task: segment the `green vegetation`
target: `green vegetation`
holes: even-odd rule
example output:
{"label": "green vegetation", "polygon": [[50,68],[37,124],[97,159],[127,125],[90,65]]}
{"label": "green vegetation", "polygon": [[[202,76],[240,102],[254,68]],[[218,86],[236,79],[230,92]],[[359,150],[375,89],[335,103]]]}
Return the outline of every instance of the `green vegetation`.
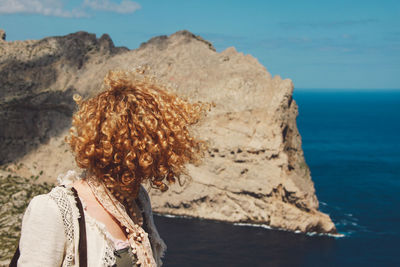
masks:
{"label": "green vegetation", "polygon": [[37,195],[49,192],[54,185],[46,183],[41,184],[35,183],[38,177],[39,176],[32,176],[31,179],[18,176],[5,172],[0,172],[0,265],[7,264],[16,250],[19,239],[23,214],[29,203],[32,198]]}

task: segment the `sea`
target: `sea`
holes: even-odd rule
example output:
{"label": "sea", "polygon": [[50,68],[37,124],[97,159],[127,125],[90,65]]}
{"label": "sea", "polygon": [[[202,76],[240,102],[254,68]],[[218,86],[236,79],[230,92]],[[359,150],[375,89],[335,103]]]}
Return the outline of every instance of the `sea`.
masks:
{"label": "sea", "polygon": [[238,225],[207,220],[155,216],[155,222],[161,235],[168,247],[163,261],[165,266],[400,266],[400,90],[352,90],[294,89],[293,98],[298,105],[297,125],[300,133],[306,162],[310,169],[321,211],[330,215],[341,236],[317,235],[297,233],[263,227]]}

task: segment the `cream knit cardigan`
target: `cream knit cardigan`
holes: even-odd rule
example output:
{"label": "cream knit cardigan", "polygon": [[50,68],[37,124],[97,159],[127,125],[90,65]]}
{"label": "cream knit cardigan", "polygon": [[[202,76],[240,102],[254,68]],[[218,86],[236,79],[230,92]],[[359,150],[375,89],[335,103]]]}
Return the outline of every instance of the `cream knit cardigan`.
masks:
{"label": "cream knit cardigan", "polygon": [[[18,266],[40,267],[67,266],[79,266],[79,255],[78,251],[79,233],[79,226],[78,222],[79,212],[70,186],[74,180],[80,179],[76,172],[70,171],[65,175],[59,176],[59,183],[65,187],[58,186],[54,188],[47,194],[37,196],[32,199],[23,217],[20,242],[20,256],[18,262]],[[86,229],[87,235],[88,267],[111,266],[115,265],[114,244],[104,225],[98,222],[85,213]],[[142,205],[149,238],[153,251],[153,255],[158,266],[162,265],[161,257],[163,257],[166,247],[165,243],[160,237],[154,223],[151,208],[150,200],[146,191],[142,186],[139,193],[139,200]]]}

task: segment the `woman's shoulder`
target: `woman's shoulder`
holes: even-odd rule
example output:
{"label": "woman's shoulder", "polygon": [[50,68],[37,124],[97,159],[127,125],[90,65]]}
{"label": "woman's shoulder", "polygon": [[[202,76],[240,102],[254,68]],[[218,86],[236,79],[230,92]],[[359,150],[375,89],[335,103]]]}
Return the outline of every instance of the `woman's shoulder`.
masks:
{"label": "woman's shoulder", "polygon": [[46,194],[41,194],[33,197],[30,201],[24,213],[22,220],[21,231],[21,235],[22,241],[31,239],[29,236],[36,236],[32,233],[40,232],[40,229],[53,229],[62,230],[64,226],[63,219],[63,215],[61,211],[59,206],[52,196],[53,189],[52,191]]}
{"label": "woman's shoulder", "polygon": [[47,214],[58,211],[58,207],[56,203],[52,198],[50,192],[46,194],[35,195],[32,199],[31,199],[25,212],[25,216],[29,215],[32,213]]}
{"label": "woman's shoulder", "polygon": [[[56,186],[49,193],[38,195],[32,198],[23,216],[21,228],[21,235],[19,244],[20,248],[20,257],[18,260],[18,266],[60,266],[63,260],[64,250],[66,243],[68,248],[73,246],[70,245],[73,235],[73,228],[72,219],[68,211],[68,201],[61,201],[62,197],[56,197],[61,195],[67,189]],[[69,251],[68,255],[72,254]]]}
{"label": "woman's shoulder", "polygon": [[[74,217],[74,211],[75,201],[73,193],[71,189],[71,185],[73,181],[79,177],[75,171],[69,171],[65,174],[60,174],[58,177],[58,184],[53,187],[49,193],[43,194],[38,195],[32,198],[25,212],[24,217],[29,217],[33,216],[38,217],[44,216],[45,217],[60,218],[63,222],[72,220],[72,217]],[[56,215],[54,216],[48,216],[50,215]]]}
{"label": "woman's shoulder", "polygon": [[[68,189],[64,187],[60,186],[54,186],[51,191],[45,194],[36,195],[31,199],[25,212],[23,217],[29,217],[33,216],[38,217],[44,217],[53,218],[62,217],[61,215],[65,214],[69,206],[71,201],[68,196],[70,194]],[[54,214],[56,216],[50,216]]]}

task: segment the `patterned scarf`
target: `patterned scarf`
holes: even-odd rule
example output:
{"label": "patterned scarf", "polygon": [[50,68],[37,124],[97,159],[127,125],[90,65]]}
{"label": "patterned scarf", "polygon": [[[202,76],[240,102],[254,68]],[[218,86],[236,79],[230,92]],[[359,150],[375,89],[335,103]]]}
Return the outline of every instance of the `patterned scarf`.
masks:
{"label": "patterned scarf", "polygon": [[88,176],[87,175],[86,180],[97,200],[104,208],[108,212],[120,223],[123,227],[127,233],[128,240],[132,248],[132,252],[136,255],[138,259],[137,264],[139,264],[143,267],[153,267],[157,266],[153,256],[152,250],[148,235],[139,224],[136,224],[127,213],[125,208],[114,196],[103,183],[102,183],[95,178]]}

